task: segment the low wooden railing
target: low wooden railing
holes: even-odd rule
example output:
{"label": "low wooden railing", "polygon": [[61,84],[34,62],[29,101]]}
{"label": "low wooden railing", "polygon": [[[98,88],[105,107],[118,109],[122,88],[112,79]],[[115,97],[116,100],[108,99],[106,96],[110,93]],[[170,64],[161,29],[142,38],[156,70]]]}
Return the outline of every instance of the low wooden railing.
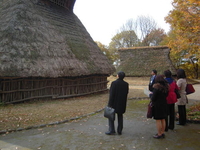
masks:
{"label": "low wooden railing", "polygon": [[6,78],[8,79],[1,79],[0,84],[0,103],[4,103],[6,104],[19,102],[34,99],[39,99],[48,98],[52,99],[59,98],[66,98],[85,95],[88,94],[94,93],[107,90],[107,76],[89,76],[91,77],[76,78],[72,79],[66,78],[30,78],[12,79]]}

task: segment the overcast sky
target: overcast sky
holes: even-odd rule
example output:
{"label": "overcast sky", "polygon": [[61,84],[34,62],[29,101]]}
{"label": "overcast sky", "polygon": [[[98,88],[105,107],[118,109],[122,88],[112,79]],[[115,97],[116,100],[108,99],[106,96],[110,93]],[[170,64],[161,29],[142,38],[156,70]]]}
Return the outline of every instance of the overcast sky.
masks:
{"label": "overcast sky", "polygon": [[81,21],[93,39],[94,41],[98,41],[105,45],[109,45],[111,41],[111,39],[117,32],[121,27],[124,24],[130,19],[137,19],[137,17],[142,15],[144,16],[148,16],[154,19],[159,27],[164,29],[167,33],[169,30],[169,24],[165,23],[164,17],[168,16],[169,11],[173,9],[172,4],[171,5],[172,0],[76,0],[76,2],[74,8],[74,12],[78,17]]}

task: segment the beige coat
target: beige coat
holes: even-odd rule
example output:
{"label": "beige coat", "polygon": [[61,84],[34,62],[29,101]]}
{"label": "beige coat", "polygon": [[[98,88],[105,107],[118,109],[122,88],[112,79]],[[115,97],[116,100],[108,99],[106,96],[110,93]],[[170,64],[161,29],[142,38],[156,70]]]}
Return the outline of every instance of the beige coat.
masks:
{"label": "beige coat", "polygon": [[186,91],[185,91],[187,83],[186,80],[187,79],[181,78],[177,80],[177,85],[179,88],[180,89],[179,92],[181,96],[181,98],[179,98],[177,103],[175,104],[180,105],[186,105],[187,102],[188,104],[188,100],[186,95]]}

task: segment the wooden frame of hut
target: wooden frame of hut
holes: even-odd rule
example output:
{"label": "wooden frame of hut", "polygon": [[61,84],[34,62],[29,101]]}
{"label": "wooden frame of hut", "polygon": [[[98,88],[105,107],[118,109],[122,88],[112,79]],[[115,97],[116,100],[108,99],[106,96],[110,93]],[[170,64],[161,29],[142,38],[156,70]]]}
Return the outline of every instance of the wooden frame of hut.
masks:
{"label": "wooden frame of hut", "polygon": [[98,47],[89,34],[79,19],[72,11],[76,0],[2,0],[0,3],[0,83],[0,103],[11,103],[34,99],[49,98],[65,98],[93,93],[101,91],[107,90],[107,77],[115,71],[114,67],[111,63]]}
{"label": "wooden frame of hut", "polygon": [[143,76],[150,76],[153,69],[156,69],[158,72],[158,74],[163,74],[164,71],[169,69],[170,70],[171,70],[173,74],[176,74],[176,70],[171,61],[170,58],[169,53],[170,55],[170,48],[166,46],[152,46],[150,47],[136,47],[124,48],[119,50],[120,60],[120,64],[118,68],[117,67],[117,71],[123,70],[126,74],[126,76],[138,77]]}

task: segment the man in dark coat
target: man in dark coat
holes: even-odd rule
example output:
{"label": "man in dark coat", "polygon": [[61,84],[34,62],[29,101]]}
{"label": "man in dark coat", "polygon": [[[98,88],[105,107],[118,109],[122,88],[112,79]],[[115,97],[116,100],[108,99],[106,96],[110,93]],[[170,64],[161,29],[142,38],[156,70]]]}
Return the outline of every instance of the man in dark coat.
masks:
{"label": "man in dark coat", "polygon": [[154,82],[155,84],[155,79],[157,74],[157,70],[152,70],[149,84],[149,89],[150,93],[149,96],[151,99],[152,96],[153,88]]}
{"label": "man in dark coat", "polygon": [[[128,90],[129,92],[129,87],[128,83],[123,80],[125,76],[125,73],[121,71],[117,74],[118,79],[114,81],[111,83],[109,99],[108,106],[114,108],[116,113],[118,117],[118,126],[117,131],[120,136],[122,134],[123,124],[123,113],[125,113],[126,109],[127,100]],[[115,134],[114,120],[110,120],[110,119],[108,120],[109,124],[109,131],[104,134],[110,135]]]}

